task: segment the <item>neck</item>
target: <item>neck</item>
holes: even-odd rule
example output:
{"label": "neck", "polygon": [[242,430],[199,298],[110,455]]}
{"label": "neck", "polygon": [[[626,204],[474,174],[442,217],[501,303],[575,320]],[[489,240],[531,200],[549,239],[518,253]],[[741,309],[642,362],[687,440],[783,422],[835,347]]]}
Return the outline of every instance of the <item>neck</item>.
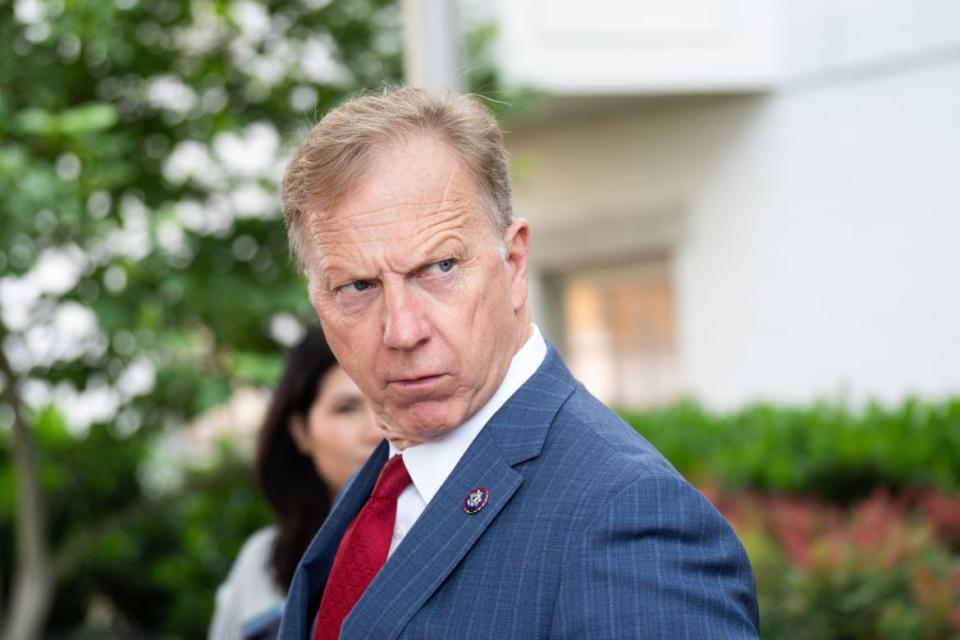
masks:
{"label": "neck", "polygon": [[512,355],[515,355],[523,346],[532,335],[533,331],[529,312],[525,304],[517,312],[517,325],[518,329],[515,336],[517,336]]}

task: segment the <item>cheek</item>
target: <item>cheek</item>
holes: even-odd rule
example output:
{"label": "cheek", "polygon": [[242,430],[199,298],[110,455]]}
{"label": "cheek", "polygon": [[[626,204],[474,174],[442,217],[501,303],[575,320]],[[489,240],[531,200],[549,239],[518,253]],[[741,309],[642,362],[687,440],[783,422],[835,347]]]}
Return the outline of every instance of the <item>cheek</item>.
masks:
{"label": "cheek", "polygon": [[496,296],[496,284],[491,279],[489,269],[477,264],[464,272],[453,287],[445,295],[431,296],[432,308],[432,317],[440,324],[466,329],[473,326],[480,320],[492,296]]}
{"label": "cheek", "polygon": [[310,428],[310,439],[315,451],[323,453],[329,448],[330,444],[331,435],[329,427],[330,425],[330,418],[322,411],[311,412],[309,430]]}
{"label": "cheek", "polygon": [[458,337],[456,341],[467,352],[481,351],[491,338],[484,340],[480,336],[490,336],[495,339],[501,331],[510,307],[509,292],[501,270],[492,265],[488,265],[484,268],[478,267],[464,277],[455,293],[443,300],[438,300],[431,314],[436,324],[446,329],[445,333]]}
{"label": "cheek", "polygon": [[315,445],[323,457],[334,462],[348,449],[348,441],[344,436],[345,431],[341,420],[336,416],[328,416],[323,419],[323,424],[317,426],[314,432],[314,439]]}
{"label": "cheek", "polygon": [[[510,323],[513,313],[511,301],[511,292],[501,269],[491,269],[486,275],[485,286],[480,288],[464,308],[469,310],[470,315],[468,319],[473,326],[476,333],[490,336],[490,340],[494,342],[505,337],[504,330]],[[484,345],[474,344],[478,349]]]}
{"label": "cheek", "polygon": [[335,443],[330,448],[339,464],[353,464],[359,459],[365,459],[372,449],[368,440],[364,438],[364,434],[369,432],[370,426],[365,421],[365,416],[354,414],[341,417],[333,423],[336,430]]}

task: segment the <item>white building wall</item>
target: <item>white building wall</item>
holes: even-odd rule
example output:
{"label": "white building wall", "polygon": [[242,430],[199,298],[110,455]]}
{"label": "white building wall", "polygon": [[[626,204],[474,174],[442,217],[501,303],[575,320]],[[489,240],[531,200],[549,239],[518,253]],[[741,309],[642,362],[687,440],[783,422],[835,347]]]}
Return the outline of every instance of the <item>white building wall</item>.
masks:
{"label": "white building wall", "polygon": [[713,176],[690,204],[686,230],[677,246],[676,269],[682,355],[688,388],[713,406],[734,406],[762,397],[793,402],[840,395],[896,401],[913,392],[927,397],[960,392],[960,60],[951,64],[938,64],[787,91],[769,99],[726,153]]}
{"label": "white building wall", "polygon": [[[592,5],[590,19],[561,38],[510,37],[520,29],[544,30],[555,22],[528,19],[537,2],[521,1],[504,12],[504,70],[578,100],[541,120],[510,123],[507,140],[514,157],[517,210],[532,221],[534,271],[563,277],[606,264],[665,260],[672,266],[682,387],[714,407],[726,408],[761,399],[802,403],[826,396],[899,402],[907,393],[930,397],[960,393],[960,4],[952,0],[730,0],[721,6],[763,18],[719,23],[765,25],[769,32],[728,29],[729,39],[690,38],[690,55],[723,42],[767,44],[742,50],[768,51],[774,62],[767,94],[716,95],[718,74],[707,65],[690,74],[678,29],[647,18],[668,15],[679,19],[702,0],[676,5],[654,0],[636,5],[631,24],[606,0]],[[670,83],[642,82],[632,58],[614,48],[629,44],[633,55],[657,61],[656,72],[682,80],[683,91],[705,95],[663,97]],[[637,30],[629,40],[591,39],[589,34],[611,27]],[[559,64],[565,46],[591,69]],[[633,94],[614,99],[597,94],[633,86]],[[555,301],[547,300],[541,310],[556,310]],[[734,75],[744,68],[737,63],[726,70]],[[590,84],[597,77],[607,78],[603,87]],[[549,44],[549,56],[536,57]]]}
{"label": "white building wall", "polygon": [[803,80],[771,96],[661,98],[613,107],[605,102],[546,122],[509,124],[508,144],[514,157],[517,211],[532,220],[534,268],[541,273],[576,273],[581,267],[666,256],[673,266],[682,387],[712,406],[725,409],[760,399],[795,402],[838,396],[895,402],[912,393],[931,398],[960,392],[960,55],[953,63],[929,60]]}
{"label": "white building wall", "polygon": [[664,94],[706,90],[721,91],[768,88],[780,73],[776,6],[769,0],[591,0],[590,4],[577,0],[499,0],[500,25],[499,56],[503,81],[565,95],[629,93]]}

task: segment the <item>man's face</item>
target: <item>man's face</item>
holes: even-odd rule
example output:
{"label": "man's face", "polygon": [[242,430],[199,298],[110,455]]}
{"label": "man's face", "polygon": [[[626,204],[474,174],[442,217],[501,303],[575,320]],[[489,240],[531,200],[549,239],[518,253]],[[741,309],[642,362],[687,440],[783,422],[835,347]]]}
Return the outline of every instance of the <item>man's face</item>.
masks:
{"label": "man's face", "polygon": [[516,220],[501,241],[485,213],[472,176],[452,150],[427,135],[412,138],[376,149],[364,178],[337,207],[313,222],[307,268],[311,298],[328,341],[344,369],[370,399],[385,426],[386,436],[401,448],[440,435],[462,423],[488,400],[504,377],[512,357],[527,335],[529,319],[525,308],[528,232],[526,221]]}

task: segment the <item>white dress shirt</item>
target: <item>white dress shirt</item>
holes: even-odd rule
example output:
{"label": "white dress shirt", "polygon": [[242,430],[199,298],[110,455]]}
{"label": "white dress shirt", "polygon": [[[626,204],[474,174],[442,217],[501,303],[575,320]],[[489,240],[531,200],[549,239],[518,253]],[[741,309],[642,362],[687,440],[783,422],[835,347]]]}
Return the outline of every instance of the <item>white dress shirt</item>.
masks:
{"label": "white dress shirt", "polygon": [[[404,462],[413,483],[405,489],[398,498],[395,526],[388,557],[392,554],[453,470],[473,441],[489,420],[534,373],[543,361],[547,352],[546,344],[537,326],[533,324],[531,335],[522,347],[513,357],[507,372],[499,387],[487,402],[461,425],[436,438],[408,448],[402,451]],[[401,452],[390,442],[390,457]]]}

